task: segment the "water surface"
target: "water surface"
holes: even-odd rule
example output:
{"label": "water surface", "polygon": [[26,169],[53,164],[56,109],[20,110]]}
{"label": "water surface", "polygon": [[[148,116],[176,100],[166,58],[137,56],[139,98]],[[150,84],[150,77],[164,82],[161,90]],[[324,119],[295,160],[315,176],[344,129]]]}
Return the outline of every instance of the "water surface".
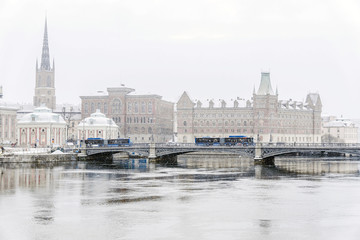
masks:
{"label": "water surface", "polygon": [[343,159],[315,159],[285,158],[276,160],[276,167],[254,166],[252,160],[242,158],[188,156],[180,157],[177,166],[149,164],[146,160],[131,159],[108,162],[78,162],[42,165],[28,164],[0,164],[0,239],[34,239],[38,240],[63,239],[240,239],[360,239],[360,194],[359,161]]}

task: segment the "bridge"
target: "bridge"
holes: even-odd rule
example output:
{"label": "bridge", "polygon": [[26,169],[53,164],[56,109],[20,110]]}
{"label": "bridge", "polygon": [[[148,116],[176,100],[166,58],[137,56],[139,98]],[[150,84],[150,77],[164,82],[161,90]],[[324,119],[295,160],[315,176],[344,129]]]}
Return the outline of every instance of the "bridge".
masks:
{"label": "bridge", "polygon": [[241,156],[253,158],[256,164],[273,165],[274,163],[274,158],[285,154],[298,153],[306,153],[310,154],[319,153],[336,153],[350,155],[360,156],[360,144],[338,144],[326,143],[322,144],[304,143],[281,144],[263,143],[258,143],[254,146],[201,146],[193,144],[174,144],[150,143],[148,144],[133,144],[132,146],[110,147],[89,147],[82,149],[82,156],[89,158],[112,158],[112,155],[118,153],[126,153],[130,156],[136,156],[148,158],[154,160],[176,161],[176,157],[182,154],[199,152],[204,154],[212,153],[237,154]]}

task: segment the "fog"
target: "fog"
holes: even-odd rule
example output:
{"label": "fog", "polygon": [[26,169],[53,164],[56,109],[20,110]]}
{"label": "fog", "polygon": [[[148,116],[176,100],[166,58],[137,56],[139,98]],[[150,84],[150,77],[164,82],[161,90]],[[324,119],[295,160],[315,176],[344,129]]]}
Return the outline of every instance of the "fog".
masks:
{"label": "fog", "polygon": [[319,92],[323,105],[323,113],[352,118],[360,118],[360,109],[355,107],[360,100],[359,88],[360,44],[360,3],[352,0],[295,1],[289,0],[268,1],[264,0],[243,1],[231,0],[183,0],[179,1],[155,0],[137,0],[125,1],[103,0],[92,1],[80,0],[45,1],[41,0],[1,0],[0,8],[0,83],[3,87],[4,97],[9,102],[32,102],[35,85],[35,70],[36,58],[40,61],[45,19],[47,15],[50,53],[50,58],[56,61],[55,79],[57,103],[80,103],[79,96],[122,85],[136,89],[136,93],[152,93],[162,95],[164,99],[176,102],[184,90],[192,97],[198,99],[242,98],[250,99],[254,88],[259,87],[261,71],[270,71],[273,88],[278,87],[279,99],[304,100],[308,92]]}

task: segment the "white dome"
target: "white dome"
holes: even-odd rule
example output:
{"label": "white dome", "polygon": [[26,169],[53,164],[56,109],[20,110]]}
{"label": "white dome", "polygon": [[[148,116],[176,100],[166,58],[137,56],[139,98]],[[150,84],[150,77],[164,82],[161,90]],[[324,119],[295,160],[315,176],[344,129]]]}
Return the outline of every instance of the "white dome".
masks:
{"label": "white dome", "polygon": [[25,115],[19,120],[18,124],[37,123],[41,124],[48,123],[53,123],[62,124],[66,125],[66,123],[62,117],[58,114],[52,112],[50,108],[44,107],[37,107],[39,108],[35,108],[33,113],[29,113]]}
{"label": "white dome", "polygon": [[111,119],[110,118],[106,118],[105,114],[101,113],[99,109],[97,109],[95,113],[92,113],[90,117],[86,118],[82,121],[80,122],[78,126],[81,127],[89,127],[93,126],[102,127],[117,127],[116,123]]}

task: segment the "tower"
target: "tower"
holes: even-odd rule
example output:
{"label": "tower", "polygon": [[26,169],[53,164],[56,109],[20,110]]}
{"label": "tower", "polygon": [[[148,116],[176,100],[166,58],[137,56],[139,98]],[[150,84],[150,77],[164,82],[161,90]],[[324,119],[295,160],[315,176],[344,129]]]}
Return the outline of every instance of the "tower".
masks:
{"label": "tower", "polygon": [[257,135],[257,140],[262,141],[267,141],[272,142],[272,136],[275,127],[276,119],[278,111],[278,92],[274,93],[271,85],[270,76],[270,72],[261,72],[261,80],[259,88],[256,94],[255,92],[255,88],[253,94],[254,108],[253,120],[255,124],[254,129],[254,135]]}
{"label": "tower", "polygon": [[36,61],[36,75],[35,94],[33,100],[33,104],[36,108],[44,104],[47,107],[55,111],[56,106],[55,85],[55,64],[53,59],[53,65],[51,69],[50,62],[47,26],[47,20],[45,17],[45,25],[43,41],[41,61],[40,68],[38,66],[38,61]]}

